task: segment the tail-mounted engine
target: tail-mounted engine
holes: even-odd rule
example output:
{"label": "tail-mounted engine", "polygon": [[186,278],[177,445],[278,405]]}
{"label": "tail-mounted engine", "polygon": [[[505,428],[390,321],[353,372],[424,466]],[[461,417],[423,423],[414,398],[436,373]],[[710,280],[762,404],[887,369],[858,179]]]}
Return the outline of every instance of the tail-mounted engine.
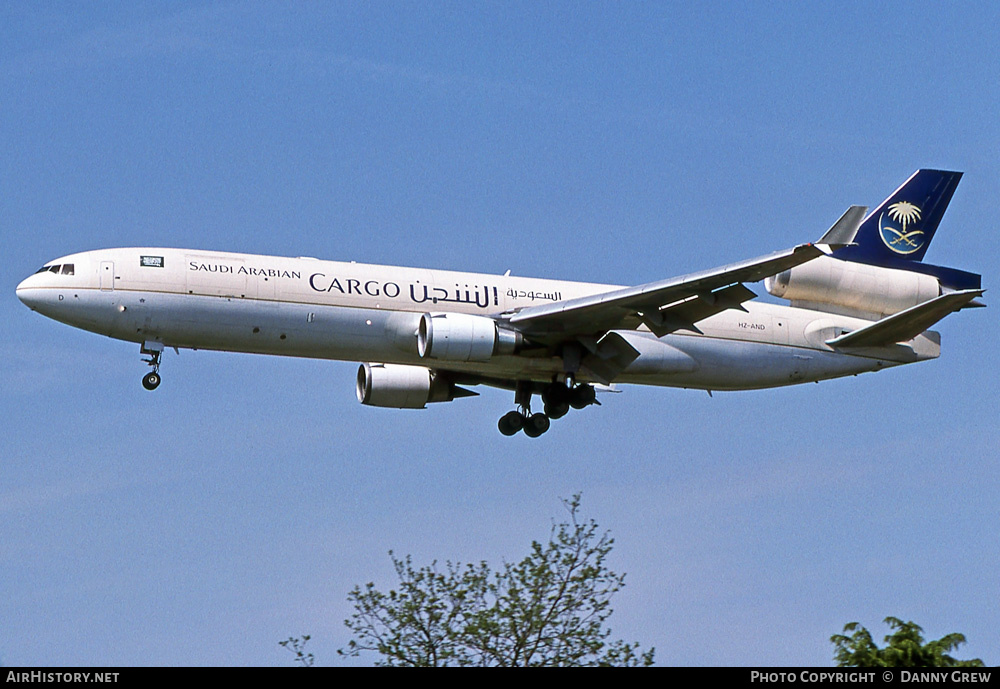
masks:
{"label": "tail-mounted engine", "polygon": [[395,408],[424,408],[427,403],[450,401],[459,397],[476,396],[475,392],[456,386],[452,382],[424,367],[403,365],[372,363],[365,363],[360,366],[357,376],[357,398],[364,405]]}
{"label": "tail-mounted engine", "polygon": [[942,292],[938,279],[926,274],[841,260],[826,255],[765,279],[765,289],[775,297],[788,299],[796,306],[877,320],[939,296]]}
{"label": "tail-mounted engine", "polygon": [[487,317],[456,313],[426,313],[421,316],[417,333],[417,346],[419,355],[423,358],[460,362],[486,361],[496,355],[515,354],[521,347],[524,339],[520,333],[499,327],[496,321]]}

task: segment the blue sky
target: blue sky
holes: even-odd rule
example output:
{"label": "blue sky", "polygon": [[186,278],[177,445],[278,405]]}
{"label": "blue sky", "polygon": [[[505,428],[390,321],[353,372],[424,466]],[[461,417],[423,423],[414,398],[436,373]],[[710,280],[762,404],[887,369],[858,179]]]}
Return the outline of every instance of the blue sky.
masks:
{"label": "blue sky", "polygon": [[659,664],[820,665],[833,663],[829,636],[856,619],[882,637],[887,614],[917,621],[933,639],[957,630],[969,638],[959,655],[998,663],[998,417],[995,307],[953,315],[941,324],[942,359],[856,378],[770,391],[716,394],[634,387],[560,421],[542,439],[502,438],[494,423],[513,401],[501,390],[416,412],[361,408],[354,395],[355,364],[188,351],[165,355],[161,388],[143,391],[138,347],[72,329],[32,313],[15,299],[14,286],[46,261],[75,251],[133,245],[188,247],[637,284],[766,253],[817,238],[851,204],[876,205],[919,166],[966,171],[927,260],[981,273],[988,289],[999,271],[993,204],[1000,193],[1000,50],[995,3],[852,3],[828,9],[806,3],[168,3],[9,3],[0,8],[0,315],[0,620],[0,663],[7,665],[289,665],[278,640],[308,632],[319,664],[335,664],[346,641],[347,593],[357,583],[394,584],[389,549],[423,562],[517,559],[563,515],[560,499],[582,491],[583,510],[617,538],[611,565],[628,576],[610,622],[615,636],[655,646]]}

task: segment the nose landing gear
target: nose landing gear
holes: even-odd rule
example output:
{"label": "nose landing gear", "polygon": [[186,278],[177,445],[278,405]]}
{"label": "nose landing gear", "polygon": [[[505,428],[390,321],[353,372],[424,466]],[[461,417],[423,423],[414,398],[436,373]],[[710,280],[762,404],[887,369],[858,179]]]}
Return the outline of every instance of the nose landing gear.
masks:
{"label": "nose landing gear", "polygon": [[141,353],[149,356],[149,359],[143,359],[153,370],[146,374],[142,379],[142,384],[145,389],[151,391],[156,389],[161,382],[161,378],[158,372],[161,361],[163,349],[163,344],[158,342],[150,342],[146,341],[141,346]]}

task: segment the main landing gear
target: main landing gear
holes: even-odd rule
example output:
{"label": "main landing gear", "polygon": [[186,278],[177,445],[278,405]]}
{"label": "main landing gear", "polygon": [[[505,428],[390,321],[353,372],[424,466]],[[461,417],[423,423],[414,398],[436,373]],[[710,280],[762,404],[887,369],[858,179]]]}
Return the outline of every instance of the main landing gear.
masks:
{"label": "main landing gear", "polygon": [[528,436],[534,438],[547,431],[550,425],[549,417],[543,413],[532,414],[529,409],[511,411],[501,417],[498,423],[498,428],[503,435],[511,436],[522,430]]}
{"label": "main landing gear", "polygon": [[509,412],[501,417],[498,423],[498,429],[504,436],[511,436],[522,430],[528,436],[534,438],[546,432],[550,426],[550,420],[560,418],[566,414],[570,408],[581,409],[592,404],[599,404],[596,399],[596,392],[592,385],[584,384],[574,386],[572,376],[566,378],[565,384],[557,381],[546,386],[541,392],[544,413],[531,413],[530,404],[532,393],[532,383],[528,381],[518,381],[515,391],[515,403],[519,409]]}
{"label": "main landing gear", "polygon": [[142,384],[145,389],[150,391],[154,390],[159,386],[161,379],[158,371],[161,361],[163,349],[163,344],[158,342],[143,342],[141,349],[141,353],[149,356],[149,359],[143,359],[153,370],[146,374],[142,379]]}

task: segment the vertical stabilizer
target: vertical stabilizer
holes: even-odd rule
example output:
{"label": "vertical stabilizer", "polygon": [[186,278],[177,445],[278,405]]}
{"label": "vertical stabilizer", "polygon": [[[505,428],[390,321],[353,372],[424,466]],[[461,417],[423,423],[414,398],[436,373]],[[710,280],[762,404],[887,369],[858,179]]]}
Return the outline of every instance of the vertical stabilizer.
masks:
{"label": "vertical stabilizer", "polygon": [[855,238],[855,245],[837,251],[834,255],[840,259],[876,265],[898,265],[900,261],[918,262],[922,260],[962,176],[960,172],[921,169],[915,173],[863,220]]}

